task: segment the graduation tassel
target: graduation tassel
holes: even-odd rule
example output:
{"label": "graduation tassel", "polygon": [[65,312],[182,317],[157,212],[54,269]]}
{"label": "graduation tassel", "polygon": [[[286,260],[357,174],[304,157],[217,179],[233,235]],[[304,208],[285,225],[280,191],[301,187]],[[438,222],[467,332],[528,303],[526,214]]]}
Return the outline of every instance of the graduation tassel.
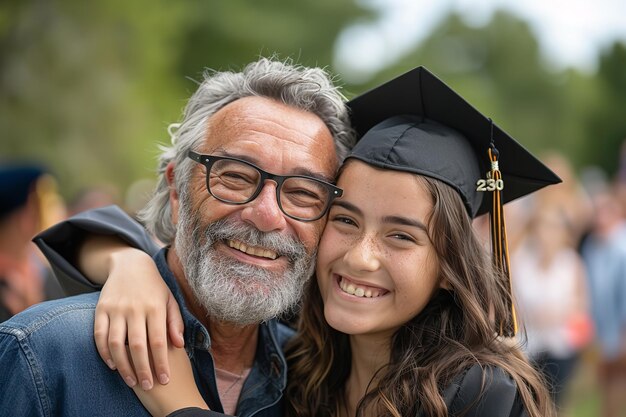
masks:
{"label": "graduation tassel", "polygon": [[488,151],[491,167],[488,177],[489,183],[488,189],[492,190],[492,209],[490,212],[490,227],[493,258],[496,269],[501,272],[507,282],[508,287],[507,302],[510,313],[509,317],[501,318],[499,325],[499,335],[507,337],[512,337],[516,335],[518,329],[515,308],[513,302],[511,277],[510,276],[510,264],[502,199],[502,192],[504,185],[498,162],[499,153],[494,144],[493,137],[493,122],[491,122],[491,140],[490,147]]}

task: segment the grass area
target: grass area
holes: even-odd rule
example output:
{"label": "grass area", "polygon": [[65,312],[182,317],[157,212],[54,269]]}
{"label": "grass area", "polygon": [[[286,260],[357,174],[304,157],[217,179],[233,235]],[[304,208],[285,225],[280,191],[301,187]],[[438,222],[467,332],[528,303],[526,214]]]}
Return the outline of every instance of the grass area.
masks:
{"label": "grass area", "polygon": [[563,410],[559,415],[562,417],[596,417],[600,415],[600,396],[599,389],[595,375],[594,363],[590,363],[584,356],[579,364],[577,371],[570,383],[565,401]]}
{"label": "grass area", "polygon": [[[570,383],[564,402],[562,411],[559,413],[559,417],[596,417],[600,416],[601,405],[600,390],[596,376],[596,355],[594,351],[584,352],[579,362],[578,367]],[[620,416],[621,417],[626,417],[626,408]]]}

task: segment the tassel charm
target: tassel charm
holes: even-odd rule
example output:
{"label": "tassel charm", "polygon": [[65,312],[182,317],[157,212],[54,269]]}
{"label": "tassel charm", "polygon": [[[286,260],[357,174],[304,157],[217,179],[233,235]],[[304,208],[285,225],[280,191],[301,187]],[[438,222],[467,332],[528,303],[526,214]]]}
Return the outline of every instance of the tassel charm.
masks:
{"label": "tassel charm", "polygon": [[499,336],[512,337],[516,335],[518,328],[515,308],[513,302],[511,277],[510,276],[510,264],[503,207],[502,198],[502,192],[504,185],[498,162],[499,153],[493,142],[493,122],[492,127],[491,143],[488,152],[491,166],[491,170],[488,174],[489,181],[493,186],[488,188],[492,193],[492,209],[490,212],[490,229],[493,258],[495,267],[503,276],[506,281],[507,289],[507,302],[510,313],[509,317],[495,318],[500,321],[499,326]]}

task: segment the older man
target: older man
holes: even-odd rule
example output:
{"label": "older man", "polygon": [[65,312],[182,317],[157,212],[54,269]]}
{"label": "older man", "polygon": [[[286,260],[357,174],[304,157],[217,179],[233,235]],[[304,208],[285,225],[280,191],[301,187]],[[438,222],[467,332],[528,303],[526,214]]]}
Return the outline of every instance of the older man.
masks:
{"label": "older man", "polygon": [[[311,274],[317,243],[324,225],[323,217],[331,201],[342,192],[331,184],[341,160],[353,141],[342,97],[321,70],[302,68],[262,58],[239,73],[216,73],[206,78],[187,105],[182,123],[172,130],[173,146],[163,150],[159,185],[142,218],[154,234],[169,246],[154,256],[158,269],[179,303],[185,324],[184,339],[202,395],[212,410],[234,412],[239,416],[280,416],[281,399],[286,380],[286,366],[281,348],[291,334],[288,328],[271,319],[294,304],[299,298],[303,284]],[[0,414],[85,416],[104,415],[148,415],[117,373],[111,372],[100,359],[93,341],[93,321],[98,292],[42,304],[0,325]]]}

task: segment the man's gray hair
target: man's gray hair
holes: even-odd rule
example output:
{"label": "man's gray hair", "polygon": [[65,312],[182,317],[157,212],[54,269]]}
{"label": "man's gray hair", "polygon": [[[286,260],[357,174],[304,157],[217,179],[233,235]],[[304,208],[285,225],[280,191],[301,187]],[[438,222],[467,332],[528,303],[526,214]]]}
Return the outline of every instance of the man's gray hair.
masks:
{"label": "man's gray hair", "polygon": [[322,68],[309,68],[269,58],[262,58],[257,61],[249,64],[240,72],[206,72],[202,83],[189,100],[184,110],[182,122],[170,125],[169,130],[172,146],[161,146],[162,153],[159,158],[159,179],[155,192],[146,206],[139,214],[139,218],[154,235],[164,243],[169,244],[173,242],[176,230],[171,218],[171,208],[169,198],[169,189],[165,175],[166,166],[171,162],[175,161],[175,186],[178,191],[183,190],[189,182],[194,164],[187,156],[188,151],[197,148],[206,139],[209,118],[226,105],[242,97],[255,96],[271,98],[293,107],[314,113],[324,121],[334,138],[338,162],[341,163],[355,142],[354,132],[350,126],[349,117],[344,98],[327,73]]}

